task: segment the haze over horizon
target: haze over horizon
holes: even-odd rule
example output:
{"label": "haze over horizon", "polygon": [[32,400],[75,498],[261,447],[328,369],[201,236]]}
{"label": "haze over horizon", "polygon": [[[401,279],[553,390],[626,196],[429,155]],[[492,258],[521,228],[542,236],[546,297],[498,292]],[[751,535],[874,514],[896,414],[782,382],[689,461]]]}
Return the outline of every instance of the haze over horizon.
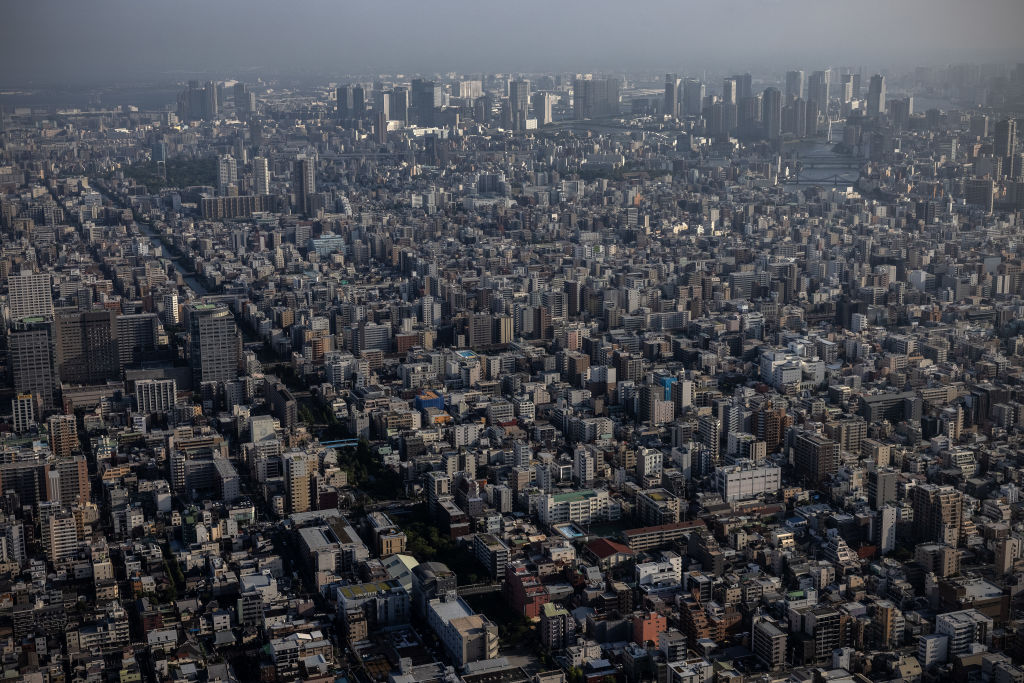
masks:
{"label": "haze over horizon", "polygon": [[4,85],[91,83],[189,73],[231,74],[259,72],[325,74],[415,72],[502,72],[691,69],[738,69],[857,65],[870,67],[1024,60],[1024,4],[1018,0],[906,0],[897,3],[869,0],[854,5],[828,0],[722,0],[715,2],[653,0],[626,5],[606,0],[523,1],[509,5],[453,0],[429,11],[412,0],[335,2],[328,0],[298,0],[286,3],[263,0],[180,1],[172,3],[122,0],[96,0],[86,3],[40,0],[16,3],[0,32],[0,82]]}

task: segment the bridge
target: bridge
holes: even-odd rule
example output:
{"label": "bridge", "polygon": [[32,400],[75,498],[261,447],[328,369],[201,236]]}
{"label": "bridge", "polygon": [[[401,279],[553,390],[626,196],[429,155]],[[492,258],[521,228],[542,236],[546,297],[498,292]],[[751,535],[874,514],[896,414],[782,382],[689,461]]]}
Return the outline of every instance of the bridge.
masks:
{"label": "bridge", "polygon": [[463,586],[458,586],[457,591],[460,596],[466,596],[486,594],[500,592],[502,589],[503,584],[499,583],[480,583]]}
{"label": "bridge", "polygon": [[333,441],[321,442],[322,446],[331,448],[335,447],[344,448],[353,448],[358,446],[359,440],[357,439],[342,439]]}

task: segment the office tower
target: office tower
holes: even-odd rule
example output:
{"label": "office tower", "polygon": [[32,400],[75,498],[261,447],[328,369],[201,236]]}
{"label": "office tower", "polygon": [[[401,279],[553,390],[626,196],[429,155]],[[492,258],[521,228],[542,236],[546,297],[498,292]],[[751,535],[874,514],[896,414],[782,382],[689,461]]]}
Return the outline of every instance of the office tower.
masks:
{"label": "office tower", "polygon": [[53,307],[51,285],[51,275],[47,273],[37,273],[23,272],[19,275],[11,275],[8,280],[9,294],[10,319],[17,320],[31,316],[53,316]]}
{"label": "office tower", "polygon": [[374,106],[373,104],[374,120],[378,117],[376,116],[382,113],[386,120],[390,115],[390,104],[391,92],[380,90],[375,90],[373,96]]}
{"label": "office tower", "polygon": [[932,484],[921,484],[910,488],[910,497],[914,515],[913,522],[914,537],[920,542],[928,543],[935,542],[957,548],[963,511],[963,498],[959,491],[951,486],[939,486]]}
{"label": "office tower", "polygon": [[55,319],[55,331],[56,345],[55,360],[58,376],[62,382],[73,384],[99,384],[119,377],[121,365],[115,312],[107,310],[76,312],[59,312]]}
{"label": "office tower", "polygon": [[518,131],[525,130],[526,126],[526,120],[528,116],[530,83],[526,80],[515,80],[510,82],[509,87],[509,100],[512,129]]}
{"label": "office tower", "polygon": [[336,88],[336,110],[339,121],[346,123],[352,120],[353,112],[353,95],[351,86],[347,85]]}
{"label": "office tower", "polygon": [[40,523],[42,545],[48,559],[52,564],[75,556],[78,544],[78,534],[76,520],[70,509],[57,507],[59,508],[41,513],[41,517],[45,517]]}
{"label": "office tower", "polygon": [[443,105],[443,97],[440,84],[434,81],[419,79],[414,79],[411,84],[411,90],[410,105],[413,111],[412,116],[413,123],[422,126],[434,126],[436,121],[436,111]]}
{"label": "office tower", "polygon": [[366,113],[366,97],[364,88],[360,85],[354,85],[351,89],[352,104],[351,112],[352,118],[356,121],[362,120]]}
{"label": "office tower", "polygon": [[812,432],[799,432],[794,437],[792,442],[793,450],[793,462],[799,476],[811,485],[819,486],[838,471],[839,461],[839,444]]}
{"label": "office tower", "polygon": [[877,117],[886,114],[886,99],[885,77],[879,74],[874,74],[870,80],[867,101],[867,115],[870,117]]}
{"label": "office tower", "polygon": [[736,90],[736,102],[738,103],[745,99],[753,96],[752,81],[752,77],[750,73],[745,73],[732,76],[731,79],[734,81]]}
{"label": "office tower", "polygon": [[809,78],[808,87],[807,99],[816,103],[820,112],[827,114],[829,101],[830,91],[831,72],[829,70],[813,72]]}
{"label": "office tower", "polygon": [[31,394],[18,394],[12,401],[13,426],[15,433],[22,434],[37,425],[37,399]]}
{"label": "office tower", "polygon": [[51,452],[59,458],[69,457],[73,452],[79,448],[79,443],[77,433],[76,419],[74,415],[52,415],[47,421],[47,427]]}
{"label": "office tower", "polygon": [[237,184],[238,180],[237,167],[237,163],[234,157],[230,154],[218,155],[218,191],[220,195],[225,196],[232,194],[237,194]]}
{"label": "office tower", "polygon": [[389,102],[390,109],[389,114],[389,120],[400,121],[403,125],[408,123],[409,95],[409,90],[405,87],[396,87],[392,90]]}
{"label": "office tower", "polygon": [[268,161],[265,157],[258,156],[253,159],[254,169],[254,194],[259,195],[270,195],[270,176],[269,172]]}
{"label": "office tower", "polygon": [[388,121],[386,111],[378,111],[376,115],[376,123],[374,129],[376,143],[383,146],[387,140]]}
{"label": "office tower", "polygon": [[202,118],[205,120],[215,119],[219,114],[219,107],[218,88],[214,82],[209,81],[203,89],[202,104]]}
{"label": "office tower", "polygon": [[703,103],[705,96],[705,87],[703,83],[698,80],[692,79],[687,79],[683,82],[682,89],[682,104],[683,114],[687,116],[696,116],[701,114],[703,107]]}
{"label": "office tower", "polygon": [[248,90],[245,84],[237,81],[233,87],[233,96],[236,113],[243,114],[249,112],[248,101]]}
{"label": "office tower", "polygon": [[793,70],[786,73],[785,95],[787,100],[804,97],[804,72],[801,70]]}
{"label": "office tower", "polygon": [[179,305],[179,301],[177,292],[169,292],[163,296],[163,310],[162,319],[165,325],[175,325],[180,324],[181,320]]}
{"label": "office tower", "polygon": [[1004,160],[1004,173],[1010,174],[1012,167],[1012,161],[1008,158],[1014,154],[1016,147],[1017,127],[1015,119],[1004,119],[995,125],[993,137],[993,155]]}
{"label": "office tower", "polygon": [[137,380],[135,384],[135,395],[137,410],[144,414],[168,412],[176,404],[176,382],[172,379],[147,379],[145,380]]}
{"label": "office tower", "polygon": [[781,136],[782,124],[782,94],[777,88],[769,87],[764,90],[762,101],[762,120],[764,127],[766,137],[770,140],[776,140]]}
{"label": "office tower", "polygon": [[851,97],[858,100],[861,96],[862,82],[862,77],[860,73],[857,73],[852,75],[851,81],[852,85],[852,90]]}
{"label": "office tower", "polygon": [[301,155],[293,164],[293,175],[292,182],[296,211],[302,213],[310,213],[312,195],[316,192],[315,171],[315,160]]}
{"label": "office tower", "polygon": [[156,313],[140,313],[119,316],[116,318],[117,338],[119,357],[121,367],[140,364],[145,360],[151,359],[157,348],[159,319]]}
{"label": "office tower", "polygon": [[58,477],[57,488],[53,499],[67,505],[81,505],[89,502],[91,488],[88,475],[88,465],[84,456],[79,455],[59,459],[51,468],[51,478],[55,473]]}
{"label": "office tower", "polygon": [[980,209],[985,213],[990,214],[994,208],[994,199],[995,185],[993,179],[989,178],[980,179],[976,178],[965,181],[965,200],[968,205]]}
{"label": "office tower", "polygon": [[896,501],[897,493],[898,473],[888,468],[881,469],[877,468],[870,471],[868,477],[868,501],[873,510],[881,510],[885,505]]}
{"label": "office tower", "polygon": [[283,455],[284,477],[288,513],[292,514],[307,511],[311,508],[311,495],[310,486],[311,478],[316,469],[315,464],[316,456],[301,452],[294,452]]}
{"label": "office tower", "polygon": [[783,108],[782,121],[782,128],[783,132],[790,133],[797,138],[802,138],[806,137],[807,129],[807,103],[804,99],[798,98],[790,101],[790,103]]}
{"label": "office tower", "polygon": [[54,335],[52,319],[38,316],[15,320],[8,336],[9,354],[9,362],[16,392],[20,394],[31,394],[36,397],[37,404],[44,412],[57,408],[56,397],[57,378],[54,362]]}
{"label": "office tower", "polygon": [[615,78],[578,78],[574,80],[573,93],[573,105],[574,119],[579,120],[615,116],[619,114],[620,82]]}
{"label": "office tower", "polygon": [[202,303],[190,303],[184,308],[189,337],[189,356],[196,388],[203,382],[224,382],[236,379],[238,374],[240,340],[238,336],[234,319],[227,306]]}
{"label": "office tower", "polygon": [[679,77],[675,74],[666,74],[665,78],[664,95],[664,113],[676,119],[679,115]]}
{"label": "office tower", "polygon": [[727,78],[723,80],[722,97],[722,102],[726,104],[730,104],[734,105],[738,103],[737,90],[737,84],[734,78]]}
{"label": "office tower", "polygon": [[537,126],[543,126],[552,123],[552,103],[554,96],[549,93],[535,93],[532,98],[532,104],[535,118],[537,119]]}

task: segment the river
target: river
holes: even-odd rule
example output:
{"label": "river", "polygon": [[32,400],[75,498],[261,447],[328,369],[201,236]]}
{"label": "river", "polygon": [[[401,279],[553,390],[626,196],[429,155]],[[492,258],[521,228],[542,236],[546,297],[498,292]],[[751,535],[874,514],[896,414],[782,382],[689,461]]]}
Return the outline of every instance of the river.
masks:
{"label": "river", "polygon": [[[171,259],[174,268],[182,277],[185,284],[195,292],[200,297],[209,294],[209,291],[195,275],[186,270],[182,264],[176,259]],[[139,229],[143,234],[149,237],[152,245],[161,249],[161,254],[166,251],[155,230],[154,231],[148,223],[135,222]],[[171,258],[168,253],[166,258]]]}

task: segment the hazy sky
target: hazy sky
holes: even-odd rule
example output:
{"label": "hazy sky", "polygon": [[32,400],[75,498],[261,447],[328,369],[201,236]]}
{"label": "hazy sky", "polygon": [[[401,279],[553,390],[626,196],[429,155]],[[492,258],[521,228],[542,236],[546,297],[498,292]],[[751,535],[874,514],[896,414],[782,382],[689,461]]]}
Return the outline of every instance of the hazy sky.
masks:
{"label": "hazy sky", "polygon": [[1024,0],[619,0],[441,0],[434,2],[405,0],[17,0],[2,0],[0,28],[0,84],[12,85],[35,79],[51,82],[101,82],[124,77],[203,72],[226,78],[241,70],[291,71],[329,74],[387,72],[667,69],[798,67],[942,64],[960,61],[1024,61]]}

